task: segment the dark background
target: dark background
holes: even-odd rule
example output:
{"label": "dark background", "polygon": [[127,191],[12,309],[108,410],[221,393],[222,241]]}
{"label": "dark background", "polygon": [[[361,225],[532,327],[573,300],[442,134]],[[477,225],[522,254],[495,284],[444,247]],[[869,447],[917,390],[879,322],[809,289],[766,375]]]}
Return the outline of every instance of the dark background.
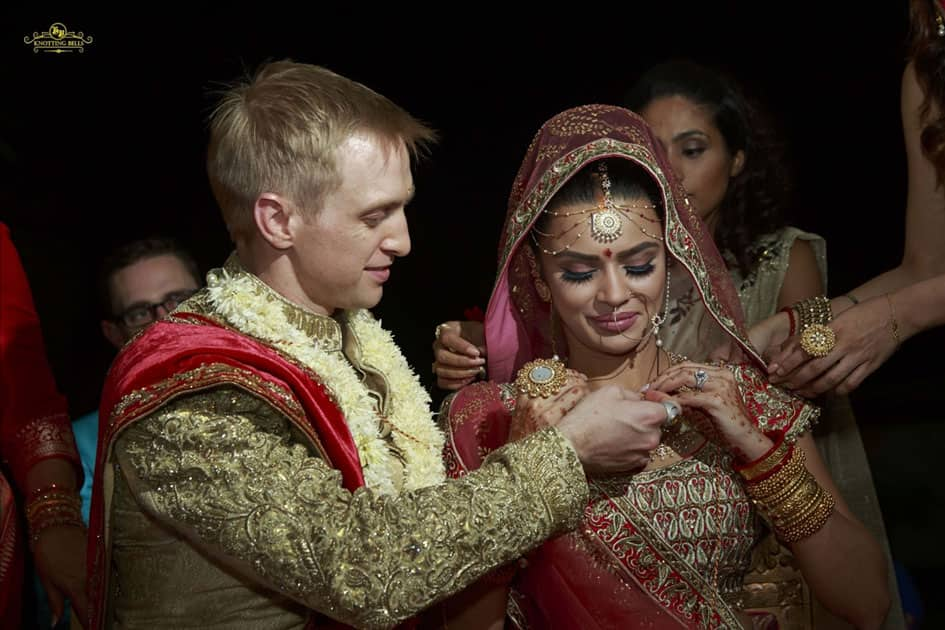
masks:
{"label": "dark background", "polygon": [[[409,211],[414,253],[396,265],[378,312],[428,384],[433,328],[440,320],[462,318],[464,308],[486,305],[494,271],[497,240],[509,188],[530,138],[544,120],[566,107],[592,102],[615,102],[643,69],[671,57],[686,57],[730,69],[775,117],[791,149],[786,167],[795,172],[795,224],[827,238],[832,294],[841,292],[898,263],[902,248],[906,172],[898,105],[908,21],[906,1],[861,5],[840,2],[833,12],[818,4],[660,2],[657,7],[614,10],[605,3],[580,3],[512,20],[509,5],[492,9],[469,5],[432,5],[425,11],[379,10],[356,4],[327,14],[325,5],[280,9],[271,2],[247,12],[191,9],[167,15],[35,10],[0,15],[0,219],[9,225],[29,275],[57,380],[75,416],[97,407],[100,384],[112,354],[99,331],[94,279],[103,253],[122,241],[157,233],[178,236],[206,269],[221,263],[231,248],[203,172],[207,117],[213,102],[210,90],[268,59],[290,58],[326,66],[376,89],[439,130],[443,141],[415,172],[418,194]],[[929,628],[942,620],[930,601],[940,590],[943,555],[937,534],[943,513],[940,462],[945,336],[939,333],[914,339],[862,386],[853,399],[872,463],[894,550],[925,591]],[[47,29],[53,21],[95,38],[82,54],[35,54],[22,38]]]}

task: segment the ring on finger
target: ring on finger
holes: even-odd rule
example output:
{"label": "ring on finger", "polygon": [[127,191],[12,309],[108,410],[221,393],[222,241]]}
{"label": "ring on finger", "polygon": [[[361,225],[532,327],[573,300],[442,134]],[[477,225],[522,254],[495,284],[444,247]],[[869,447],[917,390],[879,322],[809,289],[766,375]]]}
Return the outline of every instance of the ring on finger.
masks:
{"label": "ring on finger", "polygon": [[836,334],[829,326],[820,324],[814,324],[806,327],[801,336],[800,343],[801,349],[807,354],[812,357],[821,358],[829,354],[836,344]]}
{"label": "ring on finger", "polygon": [[566,384],[566,367],[556,354],[552,359],[536,359],[527,363],[518,371],[515,383],[519,393],[531,397],[549,398],[557,393]]}
{"label": "ring on finger", "polygon": [[700,369],[695,370],[694,374],[695,382],[695,388],[700,391],[703,389],[709,378],[709,376],[706,370],[700,368]]}
{"label": "ring on finger", "polygon": [[681,409],[678,404],[670,400],[665,400],[660,402],[664,407],[667,413],[667,417],[661,424],[661,428],[666,429],[672,428],[680,421]]}

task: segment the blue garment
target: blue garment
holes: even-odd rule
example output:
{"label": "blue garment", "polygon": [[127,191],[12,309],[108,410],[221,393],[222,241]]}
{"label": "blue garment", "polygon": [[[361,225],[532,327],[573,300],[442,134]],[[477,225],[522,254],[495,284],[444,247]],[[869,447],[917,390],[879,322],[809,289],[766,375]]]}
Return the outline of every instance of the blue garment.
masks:
{"label": "blue garment", "polygon": [[80,457],[84,475],[84,480],[80,492],[82,504],[81,508],[84,521],[88,526],[96,455],[98,428],[98,412],[94,411],[80,417],[72,422],[72,426],[77,449]]}

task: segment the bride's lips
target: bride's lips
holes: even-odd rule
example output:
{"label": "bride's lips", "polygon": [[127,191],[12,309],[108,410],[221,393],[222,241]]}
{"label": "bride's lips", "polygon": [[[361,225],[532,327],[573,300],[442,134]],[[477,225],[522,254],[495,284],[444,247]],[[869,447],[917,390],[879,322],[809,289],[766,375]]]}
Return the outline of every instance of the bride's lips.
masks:
{"label": "bride's lips", "polygon": [[588,320],[595,326],[610,333],[620,333],[632,327],[635,323],[639,314],[634,312],[623,312],[621,313],[611,314],[594,317],[588,317]]}
{"label": "bride's lips", "polygon": [[365,268],[368,274],[380,284],[382,284],[387,281],[390,275],[390,266],[385,266],[383,267],[371,267]]}

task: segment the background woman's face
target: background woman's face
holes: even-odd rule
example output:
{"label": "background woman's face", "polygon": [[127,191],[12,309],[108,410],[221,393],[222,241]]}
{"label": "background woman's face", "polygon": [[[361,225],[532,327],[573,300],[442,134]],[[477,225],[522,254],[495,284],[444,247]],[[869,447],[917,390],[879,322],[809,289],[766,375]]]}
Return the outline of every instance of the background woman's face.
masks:
{"label": "background woman's face", "polygon": [[654,99],[640,113],[653,130],[659,141],[666,151],[675,173],[684,187],[696,212],[705,221],[717,212],[728,188],[730,179],[740,172],[744,163],[744,152],[740,150],[733,155],[708,110],[684,97],[676,95]]}

